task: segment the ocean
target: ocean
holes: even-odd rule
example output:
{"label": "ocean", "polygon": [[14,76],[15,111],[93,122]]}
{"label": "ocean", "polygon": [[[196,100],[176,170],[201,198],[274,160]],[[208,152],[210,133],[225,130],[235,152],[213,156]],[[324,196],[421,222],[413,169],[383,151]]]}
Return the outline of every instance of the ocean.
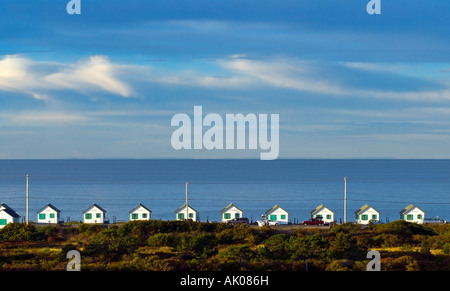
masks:
{"label": "ocean", "polygon": [[130,210],[140,203],[152,210],[152,219],[175,220],[175,210],[185,203],[185,183],[188,182],[188,193],[189,205],[199,212],[200,221],[221,221],[220,211],[230,203],[240,208],[249,219],[258,220],[262,214],[277,204],[287,211],[291,222],[306,220],[315,207],[322,204],[334,212],[336,221],[344,220],[344,177],[347,177],[347,221],[355,221],[355,211],[366,203],[378,211],[382,222],[399,220],[399,211],[411,203],[425,211],[425,218],[439,218],[450,221],[450,160],[343,159],[281,159],[270,161],[239,159],[217,159],[59,159],[55,160],[0,160],[0,203],[5,203],[15,210],[20,216],[25,217],[26,207],[26,175],[29,175],[29,206],[30,220],[37,221],[37,211],[50,202],[61,211],[61,220],[82,221],[82,212],[95,202],[107,211],[106,216],[111,222],[128,220]]}

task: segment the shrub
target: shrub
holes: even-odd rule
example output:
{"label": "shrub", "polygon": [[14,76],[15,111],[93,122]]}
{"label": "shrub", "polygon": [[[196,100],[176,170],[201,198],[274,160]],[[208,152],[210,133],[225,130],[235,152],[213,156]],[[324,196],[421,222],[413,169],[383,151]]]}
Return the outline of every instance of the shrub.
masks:
{"label": "shrub", "polygon": [[21,223],[10,223],[0,230],[0,241],[33,241],[45,239],[42,234],[38,233],[34,225],[29,225]]}
{"label": "shrub", "polygon": [[448,255],[449,253],[450,255],[450,243],[445,243],[443,246],[443,253]]}
{"label": "shrub", "polygon": [[221,252],[220,252],[218,256],[220,267],[221,265],[221,270],[246,270],[250,263],[250,261],[254,259],[256,254],[246,243],[241,245],[234,245],[230,246]]}
{"label": "shrub", "polygon": [[168,233],[159,233],[149,237],[147,241],[147,244],[152,247],[172,246],[173,246],[174,240],[174,238],[172,234]]}
{"label": "shrub", "polygon": [[217,243],[214,234],[200,234],[198,235],[184,235],[180,237],[176,243],[175,249],[179,252],[186,256],[193,256],[208,257],[218,252],[216,247]]}
{"label": "shrub", "polygon": [[265,240],[263,244],[264,244],[265,249],[269,255],[272,259],[287,259],[289,256],[288,249],[289,241],[289,237],[285,234],[277,234],[272,236]]}
{"label": "shrub", "polygon": [[338,233],[332,240],[330,244],[330,254],[332,258],[339,259],[347,259],[354,260],[358,259],[362,257],[367,253],[367,249],[362,246],[358,246],[355,238],[353,235],[344,233]]}
{"label": "shrub", "polygon": [[318,259],[326,258],[329,254],[329,242],[322,234],[316,233],[313,235],[304,236],[300,237],[296,236],[291,236],[289,242],[289,250],[291,258],[296,260],[301,259],[307,259],[314,258]]}
{"label": "shrub", "polygon": [[110,227],[103,230],[95,235],[91,240],[86,246],[83,253],[89,256],[94,256],[103,255],[107,258],[115,259],[124,254],[128,254],[132,252],[139,247],[135,238],[127,235],[120,231],[118,227]]}
{"label": "shrub", "polygon": [[243,243],[254,244],[257,240],[257,238],[253,232],[248,225],[241,224],[241,225],[234,227],[224,229],[216,233],[216,239],[219,244],[228,244]]}

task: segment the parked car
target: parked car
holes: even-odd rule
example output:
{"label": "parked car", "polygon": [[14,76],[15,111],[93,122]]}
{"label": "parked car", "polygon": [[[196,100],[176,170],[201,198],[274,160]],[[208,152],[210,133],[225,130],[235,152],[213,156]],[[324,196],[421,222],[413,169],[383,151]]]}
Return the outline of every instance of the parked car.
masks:
{"label": "parked car", "polygon": [[260,227],[266,225],[271,226],[280,224],[276,221],[268,220],[266,216],[265,215],[261,215],[261,220],[258,220],[257,223]]}
{"label": "parked car", "polygon": [[245,224],[249,224],[249,219],[247,218],[235,218],[233,219],[228,221],[228,223],[234,225]]}
{"label": "parked car", "polygon": [[307,220],[302,222],[301,224],[304,225],[323,225],[324,223],[324,221],[313,218]]}

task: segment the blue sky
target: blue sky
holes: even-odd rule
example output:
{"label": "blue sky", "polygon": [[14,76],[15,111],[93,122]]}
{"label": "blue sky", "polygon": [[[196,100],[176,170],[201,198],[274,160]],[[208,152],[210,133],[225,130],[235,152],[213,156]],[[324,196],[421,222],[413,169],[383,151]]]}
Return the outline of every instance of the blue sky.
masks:
{"label": "blue sky", "polygon": [[0,158],[243,158],[258,158],[260,150],[175,151],[169,141],[174,128],[170,126],[171,117],[178,113],[193,114],[194,105],[202,105],[204,114],[249,113],[276,113],[280,115],[280,158],[450,158],[450,20],[448,16],[450,2],[437,0],[382,1],[382,15],[369,15],[366,11],[367,0],[322,0],[270,1],[266,0],[142,1],[109,1],[81,0],[82,15],[68,15],[66,11],[67,1],[55,0],[26,1],[0,0],[0,140],[2,147]]}

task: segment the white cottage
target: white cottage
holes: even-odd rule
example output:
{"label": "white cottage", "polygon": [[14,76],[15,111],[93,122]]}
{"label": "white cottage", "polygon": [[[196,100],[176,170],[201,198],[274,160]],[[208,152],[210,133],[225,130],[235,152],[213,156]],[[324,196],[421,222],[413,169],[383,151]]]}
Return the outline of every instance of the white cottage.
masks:
{"label": "white cottage", "polygon": [[9,223],[18,223],[19,221],[20,216],[11,208],[8,205],[4,204],[0,204],[0,229],[4,227]]}
{"label": "white cottage", "polygon": [[408,222],[412,222],[420,224],[424,223],[425,216],[425,212],[424,212],[420,209],[414,205],[411,204],[406,207],[400,211],[400,219],[404,220]]}
{"label": "white cottage", "polygon": [[175,211],[176,215],[176,220],[185,220],[186,218],[186,211],[187,211],[187,216],[189,220],[196,221],[199,219],[199,215],[198,211],[197,211],[188,205],[187,206],[187,210],[186,208],[186,203],[179,208]]}
{"label": "white cottage", "polygon": [[60,213],[61,211],[51,204],[47,204],[47,205],[37,211],[37,223],[44,223],[57,224],[60,220]]}
{"label": "white cottage", "polygon": [[150,220],[152,211],[140,203],[137,206],[130,211],[129,212],[130,218],[129,216],[130,221],[141,220]]}
{"label": "white cottage", "polygon": [[241,210],[232,203],[231,203],[222,210],[221,211],[222,222],[226,222],[235,218],[239,218],[243,217],[243,211]]}
{"label": "white cottage", "polygon": [[280,223],[286,223],[287,225],[288,221],[289,215],[287,211],[282,208],[277,204],[274,206],[265,213],[268,220],[274,221]]}
{"label": "white cottage", "polygon": [[84,211],[83,212],[83,222],[86,223],[96,223],[101,224],[105,223],[105,216],[106,210],[105,210],[96,204],[94,202],[94,204]]}
{"label": "white cottage", "polygon": [[366,204],[360,208],[356,211],[355,212],[356,217],[355,218],[355,222],[359,224],[369,224],[370,221],[379,221],[380,217],[380,213],[376,210],[370,206]]}
{"label": "white cottage", "polygon": [[334,212],[333,212],[329,209],[323,205],[322,204],[318,206],[315,209],[310,212],[311,213],[311,217],[322,221],[326,224],[334,222]]}

